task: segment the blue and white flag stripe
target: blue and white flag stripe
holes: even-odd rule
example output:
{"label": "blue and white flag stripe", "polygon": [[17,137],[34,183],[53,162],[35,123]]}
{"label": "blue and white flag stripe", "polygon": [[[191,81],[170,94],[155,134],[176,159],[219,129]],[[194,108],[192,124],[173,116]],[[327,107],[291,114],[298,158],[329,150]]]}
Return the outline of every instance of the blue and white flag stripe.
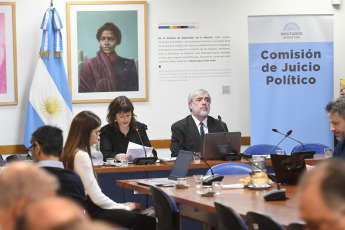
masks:
{"label": "blue and white flag stripe", "polygon": [[63,61],[60,54],[57,56],[53,55],[54,51],[61,54],[62,50],[62,42],[61,31],[62,25],[61,20],[55,8],[51,7],[46,11],[42,22],[41,29],[43,29],[42,42],[40,56],[35,71],[30,91],[25,134],[24,140],[24,144],[26,147],[30,147],[31,134],[39,127],[45,125],[50,125],[58,127],[63,130],[64,137],[67,137],[71,121],[73,117],[72,110],[72,103]]}

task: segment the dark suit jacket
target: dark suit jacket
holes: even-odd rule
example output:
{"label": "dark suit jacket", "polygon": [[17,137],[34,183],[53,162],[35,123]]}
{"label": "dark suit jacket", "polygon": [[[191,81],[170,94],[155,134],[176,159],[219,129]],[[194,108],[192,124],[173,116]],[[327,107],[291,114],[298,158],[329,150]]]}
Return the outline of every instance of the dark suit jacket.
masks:
{"label": "dark suit jacket", "polygon": [[81,204],[83,203],[85,195],[85,190],[82,182],[79,176],[74,172],[70,170],[56,167],[41,167],[46,170],[53,175],[54,175],[58,178],[60,185],[58,192],[59,195],[67,197]]}
{"label": "dark suit jacket", "polygon": [[[191,114],[185,118],[175,123],[171,126],[171,130],[172,134],[170,148],[173,157],[178,155],[179,150],[185,150],[195,152],[199,152],[203,153],[203,142],[200,135],[198,128],[195,123]],[[224,132],[228,132],[226,124],[210,116],[208,116],[207,124],[209,133]],[[225,127],[223,129],[222,123]]]}

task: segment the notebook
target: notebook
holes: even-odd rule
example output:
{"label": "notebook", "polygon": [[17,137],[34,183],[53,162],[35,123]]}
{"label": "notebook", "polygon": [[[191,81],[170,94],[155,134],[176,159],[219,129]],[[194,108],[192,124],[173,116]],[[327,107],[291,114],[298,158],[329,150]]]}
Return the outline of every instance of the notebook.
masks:
{"label": "notebook", "polygon": [[204,139],[203,155],[203,159],[208,160],[219,160],[224,159],[225,155],[227,154],[236,155],[240,153],[241,143],[241,132],[221,132],[219,133],[209,133],[205,134]]}
{"label": "notebook", "polygon": [[272,164],[275,175],[276,180],[278,183],[291,184],[293,185],[296,184],[300,176],[304,171],[306,168],[305,162],[303,157],[302,156],[280,155],[272,154],[271,157]]}
{"label": "notebook", "polygon": [[138,180],[137,183],[150,186],[150,185],[163,186],[172,186],[176,184],[177,178],[182,178],[186,177],[191,161],[193,157],[193,153],[189,151],[180,150],[172,169],[168,178],[169,179],[146,179]]}

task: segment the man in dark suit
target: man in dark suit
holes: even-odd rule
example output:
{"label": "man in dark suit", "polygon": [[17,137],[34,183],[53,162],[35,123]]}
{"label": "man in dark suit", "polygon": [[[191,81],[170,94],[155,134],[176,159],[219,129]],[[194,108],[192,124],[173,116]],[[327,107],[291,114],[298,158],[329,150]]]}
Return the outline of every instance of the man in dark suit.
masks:
{"label": "man in dark suit", "polygon": [[63,141],[62,130],[56,127],[48,126],[42,126],[35,131],[32,135],[31,142],[32,146],[28,149],[31,149],[33,158],[36,163],[37,167],[42,167],[50,173],[56,176],[60,183],[60,189],[58,190],[58,194],[63,196],[68,197],[81,204],[83,202],[85,195],[85,191],[84,187],[80,178],[77,174],[70,170],[64,169],[63,163],[59,159],[62,153],[63,149]]}
{"label": "man in dark suit", "polygon": [[221,121],[214,118],[208,115],[210,110],[211,98],[208,92],[202,89],[198,89],[189,94],[188,103],[191,114],[185,118],[175,123],[171,126],[171,130],[172,134],[170,148],[173,157],[178,155],[179,150],[185,150],[195,152],[199,152],[203,153],[203,138],[206,133],[228,132],[226,124]]}

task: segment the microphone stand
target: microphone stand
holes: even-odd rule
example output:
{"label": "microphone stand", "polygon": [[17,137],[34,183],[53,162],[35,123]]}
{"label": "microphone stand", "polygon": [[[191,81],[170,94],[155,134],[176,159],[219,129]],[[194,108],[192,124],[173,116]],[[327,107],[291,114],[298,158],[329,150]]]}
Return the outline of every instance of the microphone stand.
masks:
{"label": "microphone stand", "polygon": [[[289,136],[287,136],[291,139],[301,144],[303,148],[303,151],[295,152],[290,155],[295,156],[302,156],[304,159],[313,158],[313,156],[315,153],[315,151],[307,151],[305,148],[304,144],[302,142],[295,139]],[[284,134],[280,132],[276,129],[273,129],[271,130],[280,134],[284,135]]]}
{"label": "microphone stand", "polygon": [[[235,153],[229,152],[231,153],[226,153],[223,157],[223,158],[225,161],[240,160],[241,158],[242,157],[237,154],[239,153]],[[224,126],[220,115],[218,115],[218,119],[220,122],[224,132],[226,133],[227,140],[231,148],[231,143],[226,131]]]}
{"label": "microphone stand", "polygon": [[140,135],[139,132],[138,128],[136,128],[136,131],[138,135],[142,145],[143,149],[144,149],[145,157],[137,158],[136,157],[133,161],[133,163],[139,165],[143,165],[147,164],[148,165],[155,164],[157,159],[156,157],[147,157],[147,155],[146,150]]}

